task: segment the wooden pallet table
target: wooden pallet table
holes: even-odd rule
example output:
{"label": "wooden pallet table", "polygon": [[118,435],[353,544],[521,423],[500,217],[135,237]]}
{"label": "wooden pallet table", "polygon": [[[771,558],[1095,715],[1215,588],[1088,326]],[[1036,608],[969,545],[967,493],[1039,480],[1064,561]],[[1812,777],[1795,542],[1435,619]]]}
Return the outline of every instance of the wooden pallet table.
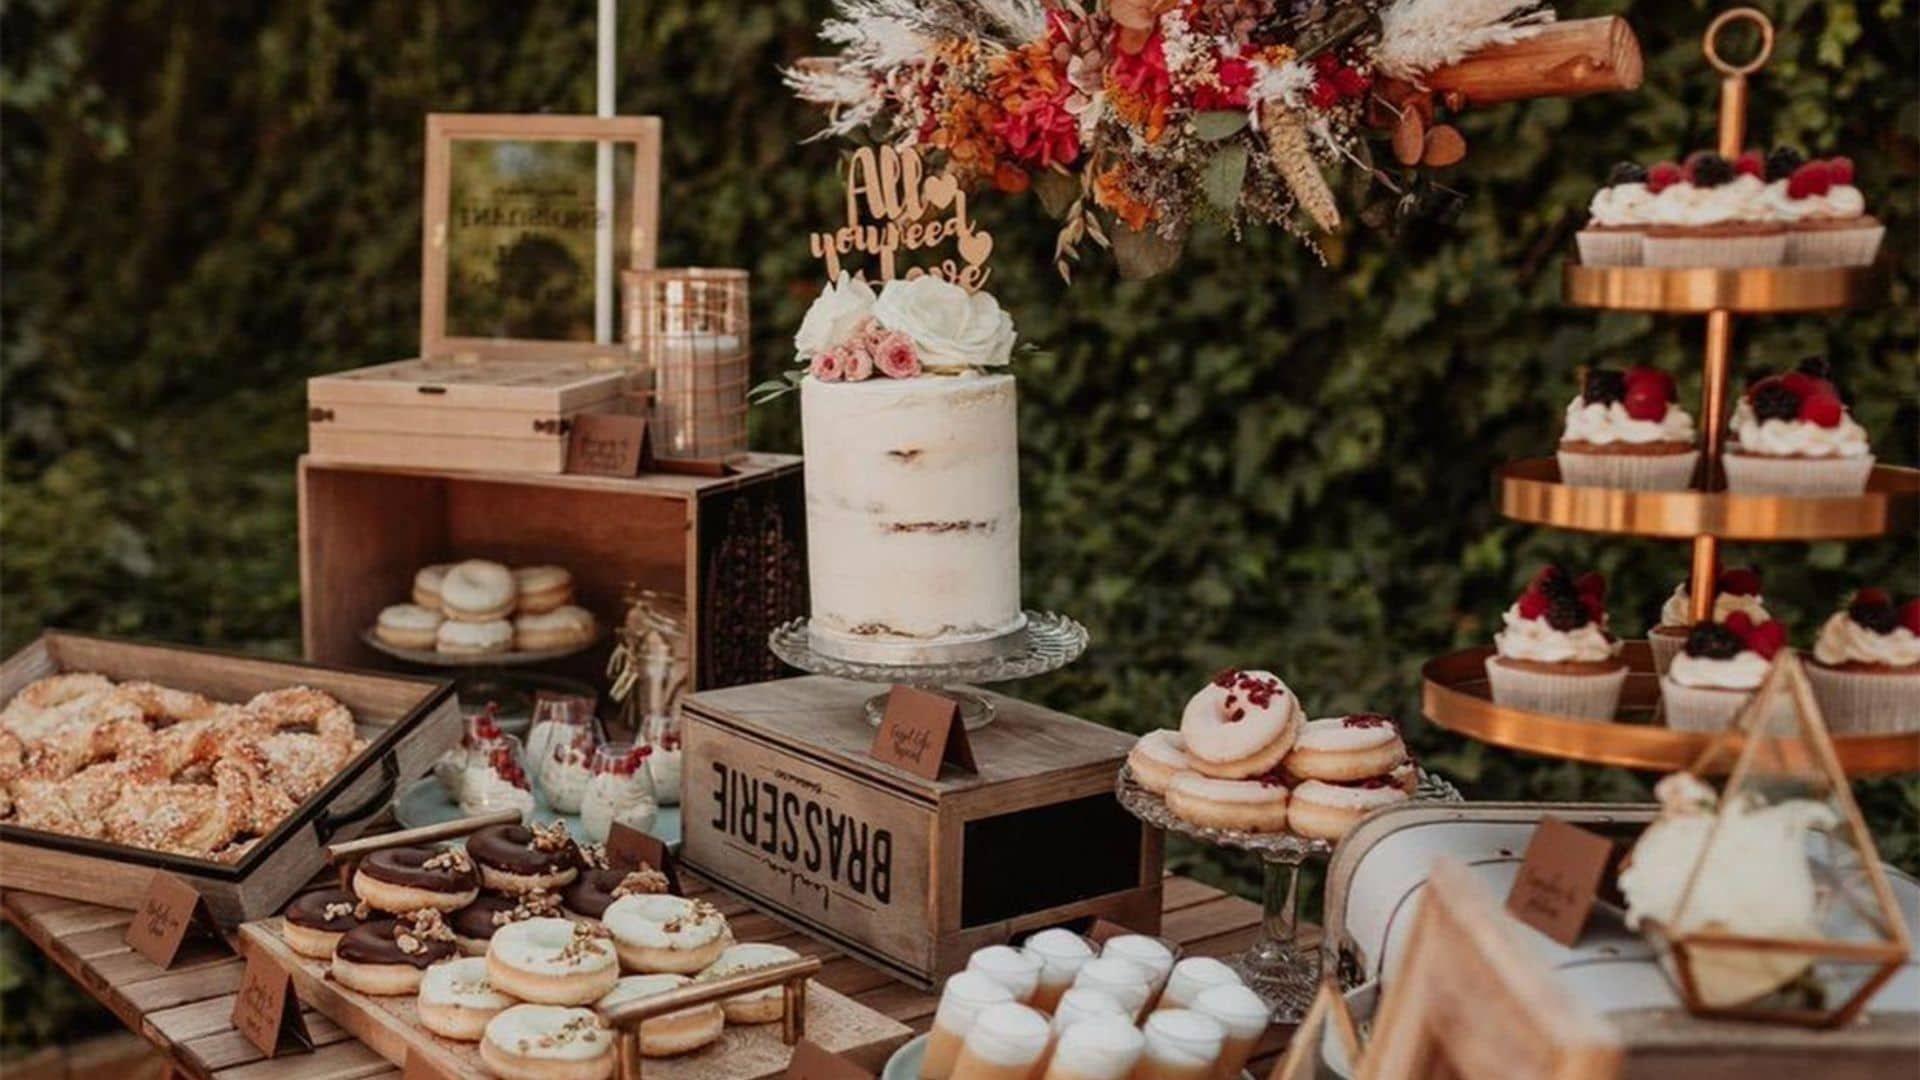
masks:
{"label": "wooden pallet table", "polygon": [[[10,889],[0,893],[0,914],[132,1030],[147,1038],[182,1075],[212,1080],[356,1080],[368,1077],[399,1078],[400,1071],[318,1012],[303,1008],[303,1016],[315,1050],[267,1060],[231,1026],[230,1017],[244,964],[232,950],[215,942],[191,941],[172,970],[162,970],[129,948],[123,940],[130,912]],[[930,1027],[937,998],[752,910],[748,905],[691,876],[685,882],[688,893],[711,900],[728,916],[740,940],[776,942],[825,961],[818,981],[922,1033]],[[1187,878],[1170,877],[1165,883],[1163,933],[1181,944],[1186,955],[1230,956],[1245,949],[1259,935],[1259,905]],[[1250,1068],[1264,1077],[1284,1046],[1285,1031],[1274,1028]]]}

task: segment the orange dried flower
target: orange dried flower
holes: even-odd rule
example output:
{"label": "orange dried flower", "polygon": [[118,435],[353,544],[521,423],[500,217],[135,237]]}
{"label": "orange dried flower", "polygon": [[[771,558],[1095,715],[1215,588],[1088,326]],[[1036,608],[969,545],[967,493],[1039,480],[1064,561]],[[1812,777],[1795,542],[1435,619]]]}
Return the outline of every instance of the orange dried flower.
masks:
{"label": "orange dried flower", "polygon": [[1151,206],[1133,196],[1125,187],[1125,165],[1115,165],[1098,175],[1095,180],[1094,195],[1096,205],[1111,211],[1135,232],[1141,232],[1154,215]]}

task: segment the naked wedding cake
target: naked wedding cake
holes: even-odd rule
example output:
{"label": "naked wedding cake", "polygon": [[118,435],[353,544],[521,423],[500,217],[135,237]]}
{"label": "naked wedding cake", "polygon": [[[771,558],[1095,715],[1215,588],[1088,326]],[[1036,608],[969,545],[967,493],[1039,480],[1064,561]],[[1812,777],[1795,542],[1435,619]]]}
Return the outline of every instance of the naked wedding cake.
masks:
{"label": "naked wedding cake", "polygon": [[848,660],[903,664],[971,661],[1009,651],[1025,623],[1020,603],[1018,474],[1015,381],[1006,371],[1015,339],[1011,320],[994,299],[930,276],[887,282],[877,294],[866,282],[843,276],[815,301],[794,340],[807,373],[800,379],[811,594],[810,647],[820,654]]}

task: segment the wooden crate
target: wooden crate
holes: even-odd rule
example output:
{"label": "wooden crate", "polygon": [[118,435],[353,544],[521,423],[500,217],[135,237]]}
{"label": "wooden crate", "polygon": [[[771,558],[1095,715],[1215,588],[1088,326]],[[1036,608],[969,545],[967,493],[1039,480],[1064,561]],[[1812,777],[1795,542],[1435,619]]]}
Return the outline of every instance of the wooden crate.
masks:
{"label": "wooden crate", "polygon": [[691,695],[683,703],[683,859],[688,865],[799,929],[825,938],[922,987],[963,967],[972,950],[1034,928],[1102,916],[1150,932],[1160,921],[1163,836],[1121,809],[1114,796],[1115,776],[1134,740],[1122,733],[1003,696],[989,694],[998,710],[996,722],[969,737],[980,772],[928,781],[875,760],[867,753],[874,735],[861,707],[875,687],[833,678],[804,677]]}
{"label": "wooden crate", "polygon": [[369,746],[234,865],[0,824],[0,885],[124,908],[138,908],[157,869],[177,874],[202,893],[215,919],[228,925],[274,913],[325,865],[325,844],[352,836],[391,802],[397,785],[427,772],[435,759],[459,740],[463,726],[448,683],[350,671],[54,631],[49,631],[0,665],[0,702],[35,680],[59,672],[95,672],[117,681],[147,680],[229,702],[243,702],[264,690],[296,685],[312,686],[332,694],[351,710]]}
{"label": "wooden crate", "polygon": [[[579,603],[609,625],[623,616],[623,592],[630,583],[688,598],[694,687],[724,686],[773,678],[781,669],[765,644],[773,626],[804,613],[806,598],[801,472],[798,457],[755,454],[738,463],[732,476],[708,477],[662,474],[620,479],[568,474],[552,476],[350,465],[303,458],[298,471],[304,654],[319,663],[382,667],[393,663],[360,639],[384,606],[406,601],[418,567],[455,558],[480,557],[515,564],[550,563],[567,567],[574,576]],[[601,684],[609,645],[603,644],[556,669]]]}
{"label": "wooden crate", "polygon": [[583,412],[615,411],[628,379],[618,348],[610,345],[606,359],[433,357],[415,358],[311,378],[308,382],[309,455],[317,461],[421,468],[451,468],[551,474],[563,473],[572,421]]}
{"label": "wooden crate", "polygon": [[[476,1044],[455,1042],[435,1035],[420,1027],[415,996],[375,997],[350,990],[328,976],[328,963],[296,954],[281,938],[278,919],[249,923],[239,930],[245,949],[263,951],[289,973],[299,999],[330,1019],[393,1064],[404,1067],[410,1056],[432,1062],[439,1076],[469,1080],[484,1080],[491,1075],[481,1062]],[[645,1061],[642,1075],[653,1080],[769,1080],[784,1075],[792,1052],[782,1041],[780,1023],[726,1026],[719,1041],[689,1055]],[[816,978],[806,989],[805,1038],[877,1072],[888,1056],[912,1035],[909,1027],[821,984]]]}

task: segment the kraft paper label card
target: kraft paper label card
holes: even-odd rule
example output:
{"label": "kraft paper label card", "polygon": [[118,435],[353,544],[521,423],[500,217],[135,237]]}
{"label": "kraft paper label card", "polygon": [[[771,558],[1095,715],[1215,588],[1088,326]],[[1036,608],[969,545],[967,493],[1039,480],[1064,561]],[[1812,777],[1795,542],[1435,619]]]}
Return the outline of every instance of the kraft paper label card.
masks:
{"label": "kraft paper label card", "polygon": [[1607,838],[1554,817],[1542,818],[1524,854],[1521,868],[1505,904],[1510,914],[1562,945],[1571,947],[1578,940],[1599,893],[1600,887],[1614,854],[1614,843]]}
{"label": "kraft paper label card", "polygon": [[312,1050],[312,1041],[305,1027],[289,976],[283,967],[260,949],[250,948],[247,953],[243,978],[230,1018],[236,1029],[269,1059],[287,1051]]}
{"label": "kraft paper label card", "polygon": [[204,904],[198,892],[177,876],[158,870],[153,876],[147,893],[128,928],[125,938],[127,944],[161,967],[169,967],[174,962],[185,939],[196,923],[206,925]]}
{"label": "kraft paper label card", "polygon": [[567,473],[624,477],[637,476],[646,445],[647,421],[645,417],[619,413],[583,413],[572,418],[565,468]]}
{"label": "kraft paper label card", "polygon": [[873,1074],[840,1055],[829,1052],[810,1040],[803,1038],[797,1042],[784,1077],[788,1080],[873,1080]]}
{"label": "kraft paper label card", "polygon": [[877,759],[929,780],[937,780],[943,764],[951,764],[967,772],[977,771],[964,726],[960,721],[958,702],[941,695],[909,686],[895,685],[890,691],[883,719],[876,733],[870,753]]}
{"label": "kraft paper label card", "polygon": [[674,859],[666,844],[658,838],[616,821],[611,827],[606,846],[608,857],[611,864],[632,869],[644,864],[649,865],[666,875],[671,893],[678,895],[683,894]]}

